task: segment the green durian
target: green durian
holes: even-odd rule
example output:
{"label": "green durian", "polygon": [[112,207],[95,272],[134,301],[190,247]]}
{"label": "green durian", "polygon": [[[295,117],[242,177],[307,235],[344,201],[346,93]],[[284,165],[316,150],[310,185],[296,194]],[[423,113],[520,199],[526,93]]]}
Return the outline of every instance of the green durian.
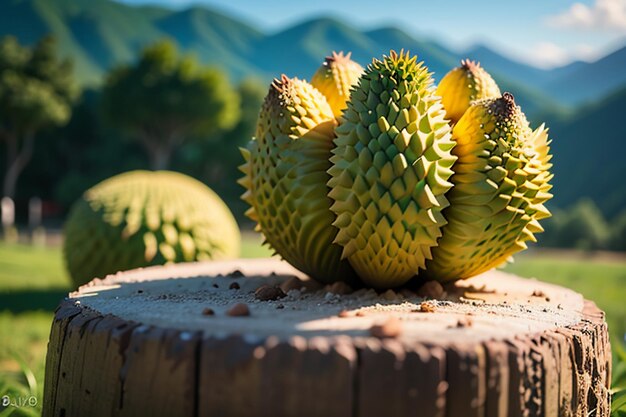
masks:
{"label": "green durian", "polygon": [[426,275],[441,281],[449,281],[466,278],[479,274],[503,263],[513,254],[526,248],[526,241],[535,241],[534,233],[544,231],[538,221],[551,215],[543,204],[551,198],[549,181],[552,177],[547,132],[543,125],[533,132],[520,108],[515,103],[512,95],[506,92],[502,97],[495,99],[485,99],[474,102],[453,128],[453,137],[457,144],[452,152],[459,158],[453,167],[454,173],[451,180],[455,187],[447,194],[450,205],[443,213],[448,221],[438,245],[433,251],[433,259],[426,264]]}
{"label": "green durian", "polygon": [[218,195],[199,181],[180,173],[164,171],[132,171],[111,177],[91,188],[73,205],[65,225],[64,256],[71,278],[77,287],[96,277],[100,277],[123,270],[168,263],[202,260],[236,258],[240,253],[240,232],[232,213]]}
{"label": "green durian", "polygon": [[442,102],[446,112],[446,116],[453,123],[457,123],[469,107],[471,102],[480,99],[501,97],[500,89],[489,73],[482,68],[479,63],[469,60],[462,60],[461,65],[447,73],[440,82],[436,91],[437,95],[441,96]]}
{"label": "green durian", "polygon": [[407,53],[390,51],[389,56],[374,60],[368,67],[353,90],[340,126],[336,130],[337,136],[330,167],[329,195],[334,202],[330,209],[338,216],[333,223],[339,230],[335,241],[343,247],[342,257],[348,259],[363,281],[370,286],[384,288],[401,285],[415,275],[431,256],[431,250],[436,244],[446,220],[441,212],[448,204],[445,194],[453,185],[448,181],[452,173],[451,168],[456,158],[451,153],[454,144],[440,99],[434,94],[433,81],[425,66]]}
{"label": "green durian", "polygon": [[296,78],[291,79],[283,75],[272,83],[262,106],[254,138],[242,152],[246,163],[239,168],[246,175],[238,182],[247,189],[242,198],[252,206],[245,214],[258,223],[257,229],[263,233],[267,244],[293,266],[321,282],[352,281],[356,276],[347,261],[341,261],[341,247],[333,243],[337,231],[332,225],[334,214],[329,210],[331,202],[327,195],[328,171],[336,121],[331,108],[322,94],[307,82]]}
{"label": "green durian", "polygon": [[363,68],[357,63],[350,59],[351,53],[346,54],[333,52],[331,56],[326,57],[325,61],[315,73],[311,80],[311,84],[319,90],[326,98],[332,110],[335,117],[339,118],[346,107],[346,104],[350,97],[350,89],[357,83],[359,78],[363,72]]}

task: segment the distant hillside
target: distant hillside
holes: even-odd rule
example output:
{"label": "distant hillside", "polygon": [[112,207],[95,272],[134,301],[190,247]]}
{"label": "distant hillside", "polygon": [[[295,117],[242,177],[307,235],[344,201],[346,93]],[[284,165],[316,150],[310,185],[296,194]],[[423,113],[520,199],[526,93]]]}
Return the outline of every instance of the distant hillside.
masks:
{"label": "distant hillside", "polygon": [[593,101],[605,95],[626,84],[626,46],[592,63],[574,63],[560,69],[552,70],[552,80],[545,84],[545,89],[551,96],[560,98],[562,102],[575,103],[580,103]]}
{"label": "distant hillside", "polygon": [[522,85],[531,86],[537,90],[541,90],[561,104],[570,105],[578,105],[597,100],[626,84],[626,47],[621,48],[598,60],[590,63],[577,61],[562,67],[547,70],[537,68],[511,60],[484,46],[475,46],[465,53],[468,57],[478,60],[487,68],[491,68],[496,75],[503,76]]}
{"label": "distant hillside", "polygon": [[591,197],[609,218],[626,208],[626,164],[624,160],[624,143],[626,139],[626,125],[621,123],[626,112],[626,89],[623,89],[595,105],[583,108],[570,117],[554,120],[550,125],[550,135],[553,139],[552,148],[555,178],[555,196],[554,203],[562,207],[572,204],[582,197]]}
{"label": "distant hillside", "polygon": [[[104,74],[113,66],[133,60],[142,47],[163,37],[173,38],[184,50],[193,52],[202,62],[222,67],[235,81],[251,75],[268,80],[283,73],[308,79],[325,56],[334,50],[351,51],[354,59],[366,66],[374,57],[395,49],[409,50],[427,63],[438,80],[463,57],[430,39],[418,39],[395,27],[386,27],[365,31],[357,29],[339,20],[330,18],[314,18],[273,34],[266,34],[244,22],[204,7],[195,7],[183,10],[174,10],[158,7],[135,7],[109,0],[3,0],[0,4],[0,35],[13,34],[26,43],[32,43],[45,34],[52,33],[57,37],[61,52],[74,60],[78,81],[85,85],[98,85]],[[501,59],[493,52],[486,56],[486,47],[473,52],[483,54],[485,67],[494,73],[504,89],[511,90],[529,114],[536,114],[559,105],[530,83],[523,84],[512,69],[519,64]],[[531,67],[520,67],[523,73]]]}

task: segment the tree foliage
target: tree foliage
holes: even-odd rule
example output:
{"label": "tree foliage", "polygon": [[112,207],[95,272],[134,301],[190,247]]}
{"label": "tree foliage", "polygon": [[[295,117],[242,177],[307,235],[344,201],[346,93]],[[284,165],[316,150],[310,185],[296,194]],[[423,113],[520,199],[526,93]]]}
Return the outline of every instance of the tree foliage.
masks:
{"label": "tree foliage", "polygon": [[236,92],[231,86],[223,72],[215,69],[201,67],[194,58],[187,56],[180,56],[175,45],[169,41],[163,41],[150,46],[143,51],[137,63],[133,65],[123,66],[113,70],[108,77],[103,93],[103,110],[108,119],[114,124],[126,130],[139,140],[146,149],[153,169],[167,168],[170,163],[172,153],[186,141],[194,137],[205,137],[216,134],[235,125],[239,118],[239,98]]}
{"label": "tree foliage", "polygon": [[4,195],[14,197],[17,179],[32,156],[35,135],[42,129],[65,124],[71,116],[72,103],[77,95],[72,79],[72,67],[69,61],[59,59],[56,54],[54,38],[45,37],[32,47],[23,46],[13,37],[0,38],[0,139],[6,143],[7,162],[3,188]]}

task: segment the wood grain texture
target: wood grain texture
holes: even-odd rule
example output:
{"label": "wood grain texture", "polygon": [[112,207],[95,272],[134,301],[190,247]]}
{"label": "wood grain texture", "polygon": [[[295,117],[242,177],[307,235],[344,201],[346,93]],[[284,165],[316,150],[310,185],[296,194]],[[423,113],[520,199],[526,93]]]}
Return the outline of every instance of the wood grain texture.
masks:
{"label": "wood grain texture", "polygon": [[[150,282],[181,276],[214,279],[210,273],[228,275],[224,268],[207,264],[190,273],[167,267],[167,275],[157,268],[95,281],[65,299],[58,308],[52,325],[47,358],[43,416],[348,416],[352,417],[387,416],[479,417],[538,416],[609,416],[610,347],[603,313],[591,302],[585,301],[566,326],[562,320],[537,331],[494,332],[497,336],[490,336],[487,325],[465,327],[452,325],[459,313],[452,304],[459,303],[460,312],[466,312],[467,301],[450,298],[435,313],[397,313],[393,303],[412,303],[411,298],[388,302],[370,317],[337,318],[336,300],[304,312],[293,310],[288,300],[269,303],[250,303],[252,314],[260,323],[280,314],[296,317],[302,322],[275,323],[283,327],[273,336],[270,323],[257,333],[241,330],[249,317],[223,318],[221,324],[205,316],[203,328],[182,323],[173,328],[131,319],[123,311],[118,315],[95,309],[96,299],[112,288],[131,286],[129,303],[133,303],[138,292],[147,292],[148,306],[159,301],[162,293],[150,293]],[[407,335],[382,339],[369,336],[362,320],[373,322],[392,314],[399,314]],[[474,322],[494,320],[493,327],[502,326],[502,318],[483,303],[472,304]],[[271,279],[280,280],[267,260],[256,266],[240,260],[235,269],[256,277],[261,267]],[[176,294],[193,281],[186,279],[172,280],[168,302],[187,305],[187,299]],[[410,329],[436,329],[453,335],[439,343],[428,337],[416,338]],[[254,279],[234,273],[244,292],[252,291]],[[519,320],[525,309],[502,309]],[[511,281],[511,304],[515,303],[513,287],[520,287],[519,279]],[[219,283],[222,289],[233,279],[223,275]],[[529,300],[518,301],[530,314]],[[279,274],[290,272],[281,265],[275,265]],[[200,312],[188,306],[194,319]],[[558,289],[552,288],[551,298],[558,297]],[[319,299],[329,299],[324,288]],[[539,284],[528,280],[530,290]],[[507,286],[500,280],[498,292]],[[547,319],[534,317],[530,323]],[[497,295],[481,289],[491,298]],[[355,300],[346,296],[345,304]],[[231,324],[229,332],[223,323]]]}

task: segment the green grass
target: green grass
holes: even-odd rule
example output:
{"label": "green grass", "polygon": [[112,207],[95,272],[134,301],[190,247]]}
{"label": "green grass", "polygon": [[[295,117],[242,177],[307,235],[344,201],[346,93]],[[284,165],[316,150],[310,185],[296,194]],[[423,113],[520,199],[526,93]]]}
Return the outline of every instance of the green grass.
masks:
{"label": "green grass", "polygon": [[[23,398],[33,395],[41,402],[41,397],[47,341],[54,310],[60,299],[70,290],[71,284],[64,270],[60,248],[40,248],[23,245],[8,245],[0,242],[0,396],[6,393]],[[536,278],[571,288],[596,302],[606,312],[616,356],[624,355],[623,361],[615,366],[616,386],[626,386],[626,356],[615,341],[622,339],[626,329],[626,310],[623,306],[626,299],[626,262],[580,257],[567,257],[561,253],[544,255],[529,252],[519,257],[516,263],[509,265],[506,270],[523,276]],[[271,254],[267,248],[260,245],[261,241],[259,235],[245,234],[242,244],[242,256],[250,258],[267,256]],[[11,416],[26,415],[38,415],[39,407],[14,409]],[[8,416],[9,409],[3,411],[0,405],[0,417]],[[626,400],[626,392],[615,398]]]}

